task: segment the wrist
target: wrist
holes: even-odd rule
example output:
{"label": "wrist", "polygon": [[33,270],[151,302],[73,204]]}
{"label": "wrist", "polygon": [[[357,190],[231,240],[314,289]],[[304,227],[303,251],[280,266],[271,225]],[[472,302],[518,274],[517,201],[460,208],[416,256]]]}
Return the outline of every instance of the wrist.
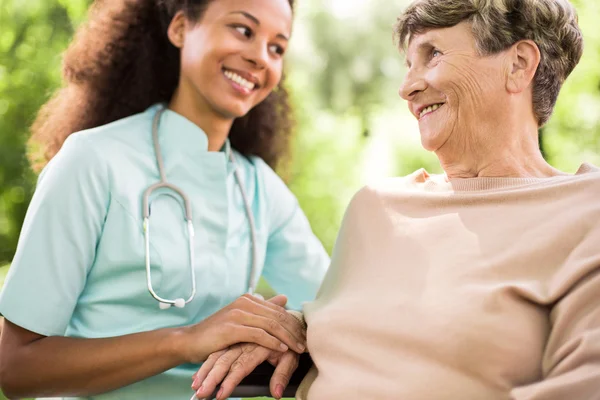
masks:
{"label": "wrist", "polygon": [[180,327],[176,328],[165,328],[163,337],[159,346],[158,349],[159,356],[171,359],[177,365],[191,362],[189,355],[189,344],[187,344],[187,331],[186,327]]}

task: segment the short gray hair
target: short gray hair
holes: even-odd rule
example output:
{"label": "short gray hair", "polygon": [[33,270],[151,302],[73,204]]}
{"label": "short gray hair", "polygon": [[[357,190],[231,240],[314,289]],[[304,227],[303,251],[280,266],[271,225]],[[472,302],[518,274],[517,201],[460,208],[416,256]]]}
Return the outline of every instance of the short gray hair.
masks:
{"label": "short gray hair", "polygon": [[578,63],[583,51],[583,38],[579,28],[577,13],[569,0],[416,0],[406,9],[398,19],[395,29],[396,39],[404,52],[412,35],[423,33],[428,30],[455,26],[464,21],[470,22],[479,55],[489,55],[501,52],[521,40],[533,40],[541,52],[540,64],[535,76],[533,90],[533,108],[539,126],[543,126],[550,118],[562,85]]}

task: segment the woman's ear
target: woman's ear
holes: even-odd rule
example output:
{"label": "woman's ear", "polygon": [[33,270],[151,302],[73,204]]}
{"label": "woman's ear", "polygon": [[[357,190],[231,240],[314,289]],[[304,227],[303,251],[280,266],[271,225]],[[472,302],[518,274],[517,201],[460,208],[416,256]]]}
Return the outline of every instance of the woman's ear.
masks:
{"label": "woman's ear", "polygon": [[186,25],[186,19],[185,15],[182,10],[175,14],[169,25],[167,33],[170,41],[175,47],[179,48],[183,47],[183,44],[185,39]]}
{"label": "woman's ear", "polygon": [[510,62],[510,70],[508,71],[507,90],[511,93],[519,93],[530,87],[534,79],[541,57],[539,49],[535,42],[531,40],[523,40],[514,44],[509,52]]}

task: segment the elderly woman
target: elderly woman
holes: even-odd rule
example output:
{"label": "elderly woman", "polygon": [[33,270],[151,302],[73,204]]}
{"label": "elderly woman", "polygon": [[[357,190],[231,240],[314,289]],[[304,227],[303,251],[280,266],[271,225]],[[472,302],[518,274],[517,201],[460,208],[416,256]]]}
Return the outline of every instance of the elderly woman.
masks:
{"label": "elderly woman", "polygon": [[[316,365],[296,395],[301,399],[520,400],[600,399],[600,169],[584,163],[574,175],[561,172],[544,161],[538,146],[538,129],[549,120],[561,86],[581,58],[583,44],[575,10],[566,0],[423,0],[413,3],[400,17],[396,29],[401,49],[405,52],[408,70],[399,93],[418,120],[423,148],[435,152],[446,174],[438,176],[419,170],[404,178],[389,179],[361,190],[348,207],[336,245],[331,267],[317,300],[305,306],[309,350]],[[195,388],[210,390],[224,378],[222,397],[255,365],[269,357],[279,368],[271,386],[274,395],[279,396],[295,360],[294,355],[279,355],[256,346],[243,345],[215,355],[196,375]]]}

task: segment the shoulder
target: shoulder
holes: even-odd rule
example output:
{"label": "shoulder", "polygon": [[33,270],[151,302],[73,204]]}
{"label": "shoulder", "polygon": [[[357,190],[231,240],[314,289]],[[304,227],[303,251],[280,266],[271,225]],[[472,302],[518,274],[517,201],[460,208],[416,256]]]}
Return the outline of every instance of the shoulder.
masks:
{"label": "shoulder", "polygon": [[256,197],[262,205],[262,209],[268,217],[269,225],[272,232],[277,230],[298,216],[303,214],[296,196],[279,175],[262,159],[253,155],[245,159],[247,163],[251,166],[251,172],[254,176],[254,183]]}
{"label": "shoulder", "polygon": [[438,183],[444,180],[442,175],[429,175],[424,169],[420,169],[408,175],[400,177],[389,177],[383,178],[370,182],[359,191],[356,196],[359,199],[372,199],[376,198],[381,199],[388,197],[400,196],[406,194],[424,191],[425,186],[434,182]]}
{"label": "shoulder", "polygon": [[133,150],[139,152],[141,148],[146,152],[146,147],[151,145],[149,132],[152,116],[147,111],[101,126],[76,132],[68,136],[61,148],[40,173],[40,181],[49,177],[53,179],[86,181],[92,179],[108,180],[111,169],[118,169],[121,164],[118,160],[126,160]]}
{"label": "shoulder", "polygon": [[431,185],[431,181],[439,181],[443,180],[443,176],[429,175],[424,169],[420,169],[410,174],[400,177],[391,177],[383,178],[370,182],[357,191],[351,199],[345,213],[345,218],[362,218],[361,216],[368,214],[368,218],[375,218],[376,215],[385,214],[387,209],[392,206],[394,209],[399,202],[412,201],[420,201],[422,194],[429,191],[426,185]]}
{"label": "shoulder", "polygon": [[[579,195],[576,201],[580,209],[585,209],[593,213],[593,217],[589,218],[596,221],[596,227],[600,227],[600,223],[598,223],[600,215],[600,201],[598,201],[598,194],[600,194],[600,168],[589,163],[583,163],[575,175],[577,182],[578,191]],[[581,207],[585,204],[584,203],[589,205],[585,207]]]}
{"label": "shoulder", "polygon": [[254,172],[258,175],[264,179],[271,180],[275,179],[276,180],[281,180],[277,174],[262,158],[255,156],[249,156],[247,157],[243,157],[245,161]]}
{"label": "shoulder", "polygon": [[575,177],[581,179],[586,182],[597,187],[600,183],[600,168],[590,163],[583,163],[578,170],[575,175]]}
{"label": "shoulder", "polygon": [[270,194],[274,192],[274,196],[281,195],[282,192],[287,193],[291,193],[287,185],[277,172],[270,167],[264,160],[259,157],[253,156],[243,157],[245,162],[247,163],[250,170],[255,176],[258,186],[265,190],[268,197],[274,197]]}
{"label": "shoulder", "polygon": [[150,145],[151,141],[151,137],[152,121],[155,107],[152,107],[145,111],[101,126],[73,133],[70,137],[76,138],[81,142],[85,142],[90,146],[100,150],[105,150],[118,151],[119,147],[130,147],[137,148],[145,144]]}
{"label": "shoulder", "polygon": [[[582,211],[593,212],[598,216],[600,212],[600,203],[597,196],[600,192],[600,168],[588,163],[584,163],[579,168],[574,175],[563,175],[548,179],[548,182],[541,186],[541,190],[547,190],[559,201],[563,201],[563,204],[568,201],[578,204],[578,210]],[[581,207],[586,204],[590,206]]]}
{"label": "shoulder", "polygon": [[67,138],[58,152],[48,163],[41,172],[39,177],[39,181],[47,180],[54,181],[58,180],[62,181],[67,180],[84,180],[91,177],[98,178],[106,169],[106,164],[99,154],[97,146],[84,134],[74,133]]}

